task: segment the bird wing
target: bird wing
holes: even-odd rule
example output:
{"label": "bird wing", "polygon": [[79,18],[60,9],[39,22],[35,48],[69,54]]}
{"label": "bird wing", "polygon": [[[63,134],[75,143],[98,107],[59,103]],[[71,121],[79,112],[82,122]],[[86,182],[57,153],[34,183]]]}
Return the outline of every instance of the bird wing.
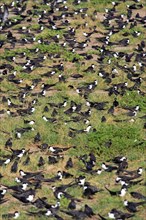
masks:
{"label": "bird wing", "polygon": [[7,5],[4,5],[4,8],[3,19],[2,19],[4,23],[8,18],[9,14],[9,13]]}

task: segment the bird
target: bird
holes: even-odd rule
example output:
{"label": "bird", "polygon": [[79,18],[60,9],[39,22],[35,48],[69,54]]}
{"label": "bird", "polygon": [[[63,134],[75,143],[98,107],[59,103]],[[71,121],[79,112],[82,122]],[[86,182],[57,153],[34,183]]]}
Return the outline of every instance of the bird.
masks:
{"label": "bird", "polygon": [[64,64],[63,63],[59,63],[61,64],[54,65],[51,67],[54,71],[54,69],[61,71],[64,71]]}
{"label": "bird", "polygon": [[137,175],[142,175],[143,169],[144,168],[140,167],[138,169],[130,171],[128,170],[124,170],[124,172],[123,173],[130,176],[133,176],[139,174]]}
{"label": "bird", "polygon": [[7,165],[12,161],[12,158],[10,157],[6,158],[8,159],[0,160],[0,166]]}
{"label": "bird", "polygon": [[39,132],[38,132],[34,138],[34,143],[36,143],[40,141],[41,141],[41,136]]}
{"label": "bird", "polygon": [[65,167],[66,169],[73,168],[73,162],[71,156],[66,163]]}
{"label": "bird", "polygon": [[118,167],[116,166],[108,165],[103,162],[101,167],[103,167],[101,168],[107,172],[111,172],[118,169]]}
{"label": "bird", "polygon": [[5,145],[6,148],[12,148],[12,144],[13,144],[12,140],[13,140],[11,136],[6,142]]}
{"label": "bird", "polygon": [[20,105],[15,104],[10,100],[12,99],[8,98],[7,101],[9,107],[17,108],[22,106]]}
{"label": "bird", "polygon": [[45,161],[41,155],[40,157],[37,165],[40,167],[44,165],[45,163]]}
{"label": "bird", "polygon": [[30,159],[29,154],[23,162],[24,167],[25,166],[29,165],[30,161]]}
{"label": "bird", "polygon": [[95,66],[93,63],[92,65],[88,67],[88,68],[83,71],[84,72],[95,72],[95,68],[94,70]]}
{"label": "bird", "polygon": [[139,202],[135,203],[137,202],[132,202],[125,200],[124,201],[124,205],[128,211],[134,213],[138,211],[137,208],[138,206],[146,204],[146,201],[144,201],[137,203]]}
{"label": "bird", "polygon": [[64,211],[66,210],[62,210],[60,211],[68,215],[73,217],[74,219],[79,220],[83,220],[87,218],[88,217],[86,213],[84,211],[76,210]]}
{"label": "bird", "polygon": [[62,177],[65,178],[69,178],[74,176],[68,172],[64,171],[62,173]]}
{"label": "bird", "polygon": [[119,177],[117,177],[115,181],[117,183],[121,182],[119,183],[122,185],[127,185],[129,187],[136,185],[142,182],[143,179],[142,179],[135,181],[129,180],[129,178],[127,179],[126,180]]}
{"label": "bird", "polygon": [[87,171],[91,171],[95,164],[94,163],[92,160],[87,161],[83,160],[82,160],[85,165]]}
{"label": "bird", "polygon": [[23,157],[26,152],[25,148],[19,149],[21,150],[17,149],[15,150],[11,148],[10,149],[12,152],[12,158],[19,158]]}
{"label": "bird", "polygon": [[119,175],[119,176],[122,180],[129,181],[136,179],[142,176],[143,169],[141,168],[143,167],[140,167],[136,170],[131,171],[125,170],[123,170],[123,175]]}
{"label": "bird", "polygon": [[21,169],[20,168],[19,173],[21,177],[26,179],[34,177],[36,177],[42,174],[42,171],[34,172],[25,172]]}
{"label": "bird", "polygon": [[49,156],[48,158],[48,162],[49,164],[53,164],[58,163],[59,159],[57,156]]}
{"label": "bird", "polygon": [[71,199],[71,200],[68,205],[68,209],[72,209],[70,210],[76,209],[76,203],[74,199]]}
{"label": "bird", "polygon": [[56,199],[61,200],[62,197],[64,197],[68,199],[73,199],[73,196],[72,196],[68,193],[64,191],[64,188],[63,190],[61,186],[61,189],[57,187],[57,188],[54,186],[51,187],[53,191],[53,193]]}
{"label": "bird", "polygon": [[5,3],[3,7],[4,11],[2,17],[2,22],[4,23],[8,20],[9,14],[9,12],[8,7]]}
{"label": "bird", "polygon": [[4,187],[8,187],[6,188],[12,190],[17,193],[21,193],[22,192],[23,194],[24,190],[25,192],[28,186],[28,183],[27,182],[23,182],[22,184],[10,186],[6,186]]}
{"label": "bird", "polygon": [[2,219],[15,219],[19,218],[20,214],[20,212],[16,211],[13,213],[2,214]]}
{"label": "bird", "polygon": [[105,189],[109,192],[111,196],[116,196],[117,195],[121,197],[125,196],[125,195],[127,191],[127,186],[125,185],[123,185],[121,189],[122,190],[117,191],[113,191],[109,190],[105,185]]}
{"label": "bird", "polygon": [[90,125],[88,125],[86,129],[82,129],[78,130],[73,128],[70,128],[73,132],[78,133],[85,133],[83,132],[88,133],[89,133],[92,126]]}
{"label": "bird", "polygon": [[24,132],[34,131],[34,128],[33,128],[29,126],[28,127],[18,128],[15,129],[15,138],[20,139],[22,138],[22,134],[26,133]]}
{"label": "bird", "polygon": [[119,101],[118,103],[117,98],[115,98],[113,102],[113,106],[115,107],[119,106]]}
{"label": "bird", "polygon": [[119,164],[124,161],[127,160],[127,157],[123,156],[117,156],[113,158],[112,161],[117,164]]}
{"label": "bird", "polygon": [[118,219],[116,220],[120,219],[124,220],[130,218],[134,216],[134,214],[129,213],[125,213],[121,211],[114,208],[108,213],[109,218],[112,219]]}
{"label": "bird", "polygon": [[52,209],[47,209],[49,210],[41,210],[37,212],[27,211],[27,215],[32,216],[39,216],[39,217],[43,216],[50,217],[48,216],[53,216],[53,214],[51,210]]}
{"label": "bird", "polygon": [[43,115],[42,117],[44,121],[52,123],[56,123],[57,121],[57,119],[55,118],[50,118]]}
{"label": "bird", "polygon": [[133,191],[131,192],[130,193],[130,194],[133,198],[138,199],[146,200],[146,196],[145,196],[138,192]]}
{"label": "bird", "polygon": [[82,75],[78,73],[76,74],[72,74],[71,77],[75,79],[83,78],[83,75]]}
{"label": "bird", "polygon": [[16,159],[11,167],[11,173],[16,173],[18,169],[18,161]]}
{"label": "bird", "polygon": [[53,153],[54,154],[56,154],[69,150],[71,147],[62,148],[53,146],[49,146],[49,151]]}
{"label": "bird", "polygon": [[43,197],[36,199],[36,200],[31,202],[32,205],[39,209],[43,209],[45,206],[45,208],[49,208],[52,206],[50,205],[46,202],[47,198],[48,197]]}
{"label": "bird", "polygon": [[102,124],[104,122],[106,122],[106,117],[104,116],[102,116],[101,120]]}
{"label": "bird", "polygon": [[84,212],[88,215],[86,216],[91,217],[95,215],[95,214],[92,209],[91,207],[86,204],[84,206]]}
{"label": "bird", "polygon": [[110,114],[114,115],[115,108],[113,107],[116,107],[112,105],[108,110],[108,114]]}
{"label": "bird", "polygon": [[7,188],[3,188],[5,189],[0,189],[0,201],[3,199],[7,191]]}
{"label": "bird", "polygon": [[98,192],[104,191],[103,190],[98,188],[95,186],[91,185],[87,183],[85,183],[83,187],[83,195],[88,198],[92,198],[90,197],[94,195]]}
{"label": "bird", "polygon": [[28,124],[31,125],[35,124],[35,121],[33,120],[24,120],[24,124]]}
{"label": "bird", "polygon": [[80,176],[76,178],[76,181],[77,185],[82,186],[84,186],[86,178],[85,176],[80,175]]}
{"label": "bird", "polygon": [[35,191],[31,189],[30,189],[26,191],[25,192],[20,194],[16,193],[12,193],[11,195],[15,198],[22,202],[22,203],[26,203],[25,204],[33,201],[33,200],[35,196]]}

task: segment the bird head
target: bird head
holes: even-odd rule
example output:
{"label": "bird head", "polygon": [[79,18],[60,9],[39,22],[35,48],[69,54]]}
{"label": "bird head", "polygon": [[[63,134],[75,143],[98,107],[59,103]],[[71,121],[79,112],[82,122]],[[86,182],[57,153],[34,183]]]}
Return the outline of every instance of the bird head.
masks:
{"label": "bird head", "polygon": [[126,200],[124,200],[124,206],[127,206],[128,205],[128,201]]}

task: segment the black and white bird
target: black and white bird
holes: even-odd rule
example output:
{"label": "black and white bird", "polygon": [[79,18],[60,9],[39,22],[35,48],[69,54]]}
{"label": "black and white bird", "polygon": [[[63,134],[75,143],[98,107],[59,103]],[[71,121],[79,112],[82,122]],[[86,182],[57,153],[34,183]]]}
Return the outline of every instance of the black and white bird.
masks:
{"label": "black and white bird", "polygon": [[7,188],[3,188],[5,189],[1,189],[0,192],[0,199],[1,201],[4,197],[7,191]]}
{"label": "black and white bird", "polygon": [[103,170],[107,172],[111,172],[118,169],[118,167],[113,165],[107,165],[107,164],[103,162],[101,166]]}
{"label": "black and white bird", "polygon": [[16,193],[12,193],[11,195],[15,198],[22,202],[22,203],[26,203],[24,204],[32,202],[34,200],[35,194],[35,190],[30,189],[20,194]]}
{"label": "black and white bird", "polygon": [[117,196],[115,195],[122,197],[124,197],[126,194],[127,190],[127,186],[125,185],[123,185],[121,189],[122,190],[117,191],[113,191],[109,189],[105,186],[105,189],[109,192],[111,196]]}
{"label": "black and white bird", "polygon": [[111,219],[121,220],[119,219],[123,220],[131,218],[135,215],[130,213],[125,213],[120,210],[118,210],[114,208],[108,213],[108,217]]}
{"label": "black and white bird", "polygon": [[125,200],[124,201],[124,205],[128,211],[134,213],[138,211],[137,208],[139,206],[146,204],[146,201],[138,202],[132,202]]}
{"label": "black and white bird", "polygon": [[90,185],[90,183],[85,183],[83,187],[83,195],[87,197],[88,198],[90,198],[97,193],[103,191],[103,189],[100,189],[93,185]]}
{"label": "black and white bird", "polygon": [[20,214],[20,212],[16,211],[13,213],[2,214],[2,219],[15,219],[19,218]]}
{"label": "black and white bird", "polygon": [[146,200],[146,196],[145,196],[142,194],[138,192],[133,191],[131,192],[130,193],[130,194],[133,198],[142,200]]}
{"label": "black and white bird", "polygon": [[50,152],[54,154],[58,154],[68,150],[72,147],[61,148],[61,147],[50,146],[49,149]]}

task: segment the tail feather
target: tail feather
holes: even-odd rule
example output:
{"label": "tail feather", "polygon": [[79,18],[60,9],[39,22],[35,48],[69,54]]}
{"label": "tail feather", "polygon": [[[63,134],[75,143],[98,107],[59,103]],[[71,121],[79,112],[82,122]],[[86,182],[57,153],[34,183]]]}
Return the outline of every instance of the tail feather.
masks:
{"label": "tail feather", "polygon": [[2,204],[8,201],[8,199],[1,199],[0,202],[0,204]]}
{"label": "tail feather", "polygon": [[34,212],[29,211],[28,210],[26,214],[30,216],[37,216],[39,214]]}
{"label": "tail feather", "polygon": [[112,191],[105,186],[105,189],[112,195],[116,195],[118,193],[113,191]]}
{"label": "tail feather", "polygon": [[146,201],[142,201],[142,202],[137,203],[137,207],[138,206],[146,204]]}
{"label": "tail feather", "polygon": [[71,215],[69,211],[61,210],[60,211],[68,215]]}
{"label": "tail feather", "polygon": [[99,214],[97,215],[99,216],[101,220],[108,220]]}

